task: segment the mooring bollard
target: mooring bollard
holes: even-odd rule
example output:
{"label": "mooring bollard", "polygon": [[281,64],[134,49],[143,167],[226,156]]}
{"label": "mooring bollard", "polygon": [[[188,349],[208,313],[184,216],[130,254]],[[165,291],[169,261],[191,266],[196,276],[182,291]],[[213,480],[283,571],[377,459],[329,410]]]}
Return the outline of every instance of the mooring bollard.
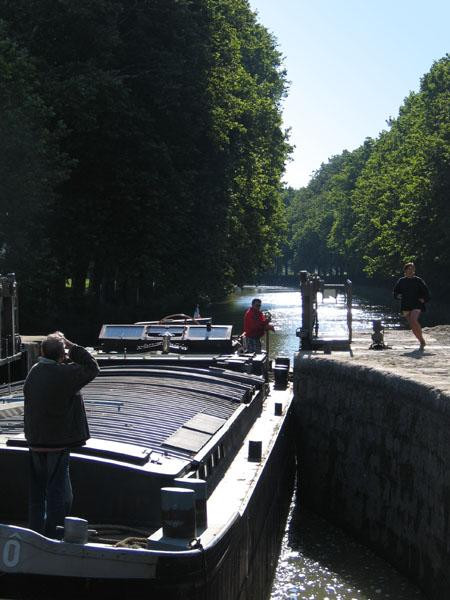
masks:
{"label": "mooring bollard", "polygon": [[281,365],[275,365],[274,370],[273,368],[274,374],[274,381],[276,389],[286,389],[288,385],[288,381],[289,367],[285,365],[279,364]]}
{"label": "mooring bollard", "polygon": [[255,441],[251,440],[249,441],[248,452],[248,461],[257,462],[261,461],[262,455],[262,441]]}
{"label": "mooring bollard", "polygon": [[64,522],[64,541],[71,543],[85,544],[88,540],[88,522],[87,520],[75,517],[65,517]]}
{"label": "mooring bollard", "polygon": [[290,358],[285,356],[277,356],[275,360],[275,365],[284,365],[288,367],[289,370],[290,364]]}
{"label": "mooring bollard", "polygon": [[207,528],[207,485],[206,481],[199,479],[186,478],[188,479],[178,478],[173,481],[177,486],[193,490],[195,494],[195,505],[196,527],[196,536]]}
{"label": "mooring bollard", "polygon": [[184,489],[180,487],[167,487],[161,489],[161,517],[164,537],[191,539],[196,536],[196,522],[195,499],[195,493],[193,489]]}
{"label": "mooring bollard", "polygon": [[288,385],[288,380],[290,364],[290,358],[282,356],[278,356],[275,360],[274,375],[275,384],[275,388],[280,389],[286,389]]}

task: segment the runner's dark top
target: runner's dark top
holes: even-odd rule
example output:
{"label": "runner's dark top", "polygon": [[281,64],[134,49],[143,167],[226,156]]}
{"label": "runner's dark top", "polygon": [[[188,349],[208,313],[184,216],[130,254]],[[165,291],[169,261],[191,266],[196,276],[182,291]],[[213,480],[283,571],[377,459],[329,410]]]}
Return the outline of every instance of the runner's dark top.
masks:
{"label": "runner's dark top", "polygon": [[426,303],[430,300],[430,294],[428,288],[425,283],[421,278],[416,276],[410,277],[405,276],[399,279],[396,284],[393,291],[394,297],[397,298],[401,295],[400,311],[410,311],[416,309],[425,310],[425,303],[420,302],[418,298],[423,298]]}

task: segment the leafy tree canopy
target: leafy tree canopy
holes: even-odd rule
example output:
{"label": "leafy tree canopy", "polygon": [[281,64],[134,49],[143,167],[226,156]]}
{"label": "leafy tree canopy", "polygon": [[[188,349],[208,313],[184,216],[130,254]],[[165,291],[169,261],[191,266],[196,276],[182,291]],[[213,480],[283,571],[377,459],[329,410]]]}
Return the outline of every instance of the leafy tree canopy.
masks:
{"label": "leafy tree canopy", "polygon": [[356,279],[363,274],[373,279],[386,281],[398,274],[404,261],[414,259],[430,281],[441,281],[442,268],[450,261],[449,243],[450,213],[448,194],[450,178],[450,57],[447,55],[434,63],[429,72],[422,78],[419,92],[410,94],[400,108],[398,117],[389,121],[389,129],[380,133],[376,140],[367,139],[361,147],[351,152],[346,151],[322,165],[307,187],[295,192],[289,208],[289,226],[292,241],[293,263],[296,267],[327,273],[349,272]]}
{"label": "leafy tree canopy", "polygon": [[[178,303],[223,295],[233,283],[243,283],[270,264],[282,245],[286,226],[280,181],[289,147],[281,122],[281,102],[286,90],[286,79],[274,38],[257,21],[246,0],[43,0],[0,0],[0,13],[4,19],[1,76],[9,79],[1,109],[9,112],[10,143],[27,147],[27,162],[15,163],[10,176],[22,182],[3,203],[10,207],[8,233],[2,227],[3,244],[23,283],[33,278],[25,257],[21,264],[16,256],[26,257],[30,249],[15,243],[27,205],[39,208],[40,237],[46,240],[47,263],[51,269],[45,294],[55,305],[98,307],[118,307],[128,311]],[[34,244],[26,229],[21,230],[27,244]],[[20,136],[13,132],[13,126],[21,129]]]}

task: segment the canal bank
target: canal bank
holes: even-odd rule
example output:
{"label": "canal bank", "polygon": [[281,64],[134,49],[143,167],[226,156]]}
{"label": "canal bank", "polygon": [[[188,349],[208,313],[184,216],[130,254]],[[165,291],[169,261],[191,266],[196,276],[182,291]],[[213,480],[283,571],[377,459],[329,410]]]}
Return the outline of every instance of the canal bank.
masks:
{"label": "canal bank", "polygon": [[301,352],[296,357],[295,382],[299,456],[299,501],[350,532],[419,584],[429,598],[443,599],[450,595],[450,555],[449,551],[450,501],[449,467],[450,463],[450,380],[448,366],[450,355],[450,325],[424,329],[427,346],[421,353],[411,332],[398,329],[385,331],[385,341],[389,349],[377,351],[370,350],[370,334],[358,332],[352,345],[352,353],[337,352],[330,355]]}

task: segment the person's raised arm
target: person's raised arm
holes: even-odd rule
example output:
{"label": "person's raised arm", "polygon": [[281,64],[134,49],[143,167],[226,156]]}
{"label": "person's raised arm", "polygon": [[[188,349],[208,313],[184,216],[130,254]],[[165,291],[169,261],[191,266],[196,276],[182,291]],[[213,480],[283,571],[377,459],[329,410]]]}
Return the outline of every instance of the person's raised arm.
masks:
{"label": "person's raised arm", "polygon": [[67,339],[63,336],[64,345],[69,351],[69,357],[75,364],[71,365],[70,364],[75,385],[80,388],[82,387],[91,381],[99,374],[100,370],[97,362],[93,356],[83,347],[76,344]]}

